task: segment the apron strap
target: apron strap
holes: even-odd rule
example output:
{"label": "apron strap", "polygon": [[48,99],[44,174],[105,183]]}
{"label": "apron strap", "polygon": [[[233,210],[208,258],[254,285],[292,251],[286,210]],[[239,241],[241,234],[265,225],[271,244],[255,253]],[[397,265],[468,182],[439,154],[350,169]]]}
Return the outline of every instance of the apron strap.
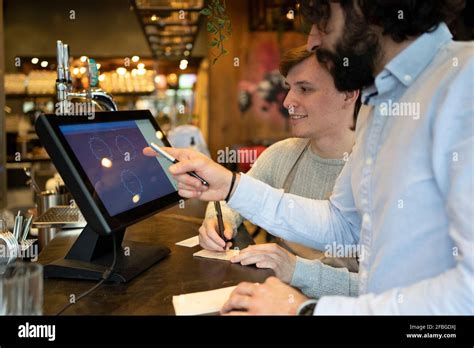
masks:
{"label": "apron strap", "polygon": [[307,144],[306,144],[301,152],[296,159],[287,176],[283,184],[283,188],[286,194],[287,193],[288,193],[294,180],[295,174],[296,176],[296,171],[300,162],[301,159],[308,148],[309,148],[311,140],[308,140]]}

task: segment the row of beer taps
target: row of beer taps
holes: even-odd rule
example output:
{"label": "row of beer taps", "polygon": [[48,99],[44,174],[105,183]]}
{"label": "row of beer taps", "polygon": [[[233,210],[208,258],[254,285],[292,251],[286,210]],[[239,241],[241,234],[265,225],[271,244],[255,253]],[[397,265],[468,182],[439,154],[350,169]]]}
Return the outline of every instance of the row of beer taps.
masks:
{"label": "row of beer taps", "polygon": [[105,111],[117,111],[117,106],[110,94],[96,87],[97,76],[95,76],[98,72],[95,61],[91,59],[88,59],[88,70],[91,83],[88,89],[81,91],[73,91],[72,81],[70,69],[70,61],[69,44],[64,44],[61,40],[57,40],[57,74],[56,87],[57,101],[62,105],[60,110],[67,110],[68,105],[71,103],[87,102],[92,104],[100,110]]}

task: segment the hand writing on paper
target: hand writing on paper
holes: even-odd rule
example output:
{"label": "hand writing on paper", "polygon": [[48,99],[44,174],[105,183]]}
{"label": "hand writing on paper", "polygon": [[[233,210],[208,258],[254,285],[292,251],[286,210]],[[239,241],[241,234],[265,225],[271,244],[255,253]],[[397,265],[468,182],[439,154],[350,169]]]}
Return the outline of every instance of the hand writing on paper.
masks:
{"label": "hand writing on paper", "polygon": [[[202,225],[199,229],[199,242],[202,247],[207,250],[216,251],[223,251],[230,248],[232,244],[231,242],[225,242],[219,235],[217,231],[218,227],[217,218],[208,218],[203,221]],[[234,237],[234,233],[232,225],[224,220],[224,234],[229,241]]]}

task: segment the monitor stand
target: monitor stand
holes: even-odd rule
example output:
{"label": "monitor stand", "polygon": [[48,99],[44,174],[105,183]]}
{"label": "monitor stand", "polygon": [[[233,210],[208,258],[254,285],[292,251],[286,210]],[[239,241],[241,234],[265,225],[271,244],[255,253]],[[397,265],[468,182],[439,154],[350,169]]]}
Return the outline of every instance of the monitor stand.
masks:
{"label": "monitor stand", "polygon": [[[99,234],[86,225],[76,241],[65,257],[54,261],[44,266],[44,278],[63,278],[93,280],[98,280],[102,279],[104,272],[109,269],[112,264],[114,255],[113,248],[113,240],[112,235],[104,236]],[[127,282],[167,256],[171,252],[168,248],[152,244],[127,240],[123,241],[125,229],[114,231],[116,240],[115,244],[117,249],[117,257],[114,271],[108,281],[115,282]]]}

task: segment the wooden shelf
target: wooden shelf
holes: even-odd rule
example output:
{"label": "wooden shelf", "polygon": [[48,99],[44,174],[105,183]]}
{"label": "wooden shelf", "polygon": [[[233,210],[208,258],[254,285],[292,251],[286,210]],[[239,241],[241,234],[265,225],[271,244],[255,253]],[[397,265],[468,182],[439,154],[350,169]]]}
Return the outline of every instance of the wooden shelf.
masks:
{"label": "wooden shelf", "polygon": [[[37,98],[54,98],[57,96],[54,94],[6,94],[6,98],[18,99]],[[147,96],[151,95],[156,92],[154,91],[150,92],[122,92],[114,93],[110,94],[114,97],[117,96],[125,96],[125,97],[129,96],[133,97],[134,96]]]}
{"label": "wooden shelf", "polygon": [[54,94],[29,94],[23,93],[25,94],[5,94],[6,98],[20,99],[33,98],[53,98],[57,96]]}

